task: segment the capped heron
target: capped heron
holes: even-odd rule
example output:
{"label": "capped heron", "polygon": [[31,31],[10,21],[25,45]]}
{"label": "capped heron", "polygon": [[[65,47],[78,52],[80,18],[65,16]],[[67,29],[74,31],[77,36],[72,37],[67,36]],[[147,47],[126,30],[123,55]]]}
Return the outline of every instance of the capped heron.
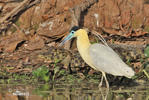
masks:
{"label": "capped heron", "polygon": [[87,31],[84,29],[80,29],[77,27],[73,27],[70,32],[70,33],[60,44],[60,46],[64,44],[67,41],[74,37],[78,38],[77,39],[77,47],[80,54],[83,59],[89,66],[98,71],[101,71],[102,73],[101,81],[99,85],[100,86],[102,85],[103,77],[105,80],[107,88],[109,88],[109,84],[106,77],[105,73],[111,74],[115,76],[124,76],[128,78],[131,78],[135,74],[133,70],[128,65],[124,63],[117,53],[111,48],[108,45],[96,43],[95,44],[91,44],[88,37]]}

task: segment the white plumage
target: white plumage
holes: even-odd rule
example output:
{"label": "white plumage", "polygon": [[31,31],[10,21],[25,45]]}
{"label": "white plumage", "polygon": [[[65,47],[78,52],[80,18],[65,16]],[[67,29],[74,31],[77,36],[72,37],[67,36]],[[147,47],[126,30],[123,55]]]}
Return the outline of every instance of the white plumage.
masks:
{"label": "white plumage", "polygon": [[89,48],[89,54],[91,58],[93,65],[96,66],[96,70],[102,71],[116,76],[125,76],[129,78],[132,78],[130,77],[134,76],[134,71],[126,64],[122,61],[118,54],[117,54],[109,47],[105,45],[101,44],[100,44],[94,43],[96,44],[92,44]]}

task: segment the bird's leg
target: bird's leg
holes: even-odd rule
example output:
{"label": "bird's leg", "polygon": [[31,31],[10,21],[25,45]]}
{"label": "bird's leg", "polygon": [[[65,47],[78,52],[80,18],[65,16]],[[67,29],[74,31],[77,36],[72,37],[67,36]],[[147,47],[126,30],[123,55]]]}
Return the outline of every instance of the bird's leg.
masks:
{"label": "bird's leg", "polygon": [[101,80],[98,86],[99,87],[101,87],[103,82],[103,73],[101,79]]}
{"label": "bird's leg", "polygon": [[102,74],[106,82],[107,89],[109,89],[109,84],[107,79],[106,76],[105,72],[102,72]]}

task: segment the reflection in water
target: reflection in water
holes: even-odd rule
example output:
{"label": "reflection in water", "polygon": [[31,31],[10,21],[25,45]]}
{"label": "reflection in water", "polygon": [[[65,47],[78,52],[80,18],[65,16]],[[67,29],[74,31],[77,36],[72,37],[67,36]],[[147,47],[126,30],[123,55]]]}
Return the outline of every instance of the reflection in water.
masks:
{"label": "reflection in water", "polygon": [[117,87],[113,87],[108,91],[104,88],[103,87],[99,89],[98,86],[98,84],[79,84],[75,85],[67,84],[46,84],[42,85],[36,85],[36,88],[35,85],[31,86],[19,85],[0,85],[0,100],[106,100],[104,99],[109,100],[149,100],[149,89],[148,85],[144,86],[130,87],[125,87],[118,88],[118,85]]}

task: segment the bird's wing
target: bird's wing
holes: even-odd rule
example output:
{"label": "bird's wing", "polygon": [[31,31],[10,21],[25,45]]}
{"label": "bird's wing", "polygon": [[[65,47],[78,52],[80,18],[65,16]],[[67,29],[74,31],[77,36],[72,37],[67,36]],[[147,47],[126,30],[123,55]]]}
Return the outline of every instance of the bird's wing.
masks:
{"label": "bird's wing", "polygon": [[123,63],[123,62],[119,56],[120,55],[118,55],[109,47],[102,44],[96,44],[98,43],[91,45],[89,49],[89,54],[91,58],[93,64],[97,69],[98,70],[103,71],[110,74],[114,75],[123,76],[122,72],[120,71],[122,71],[121,66],[120,64]]}

